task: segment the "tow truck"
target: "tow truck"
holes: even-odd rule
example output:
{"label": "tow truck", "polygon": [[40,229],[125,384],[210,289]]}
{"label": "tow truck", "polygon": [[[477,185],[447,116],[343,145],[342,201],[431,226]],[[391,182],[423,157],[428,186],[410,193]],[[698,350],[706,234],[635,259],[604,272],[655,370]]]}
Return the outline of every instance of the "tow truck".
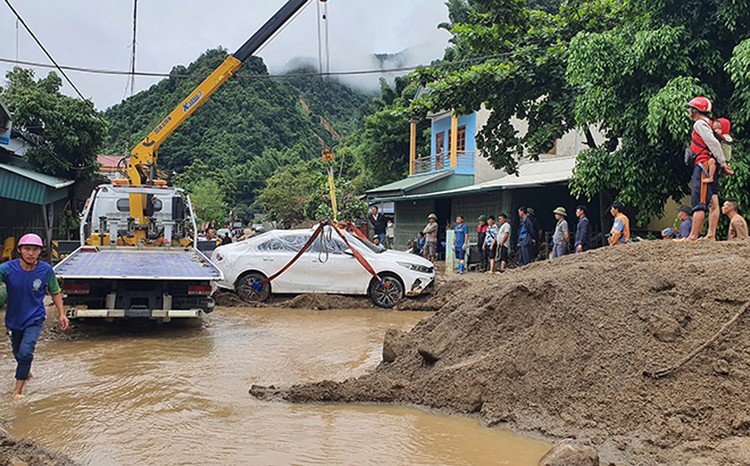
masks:
{"label": "tow truck", "polygon": [[62,280],[63,300],[69,319],[100,318],[111,320],[126,318],[144,318],[167,322],[174,318],[197,318],[213,310],[214,304],[211,294],[217,281],[224,279],[221,272],[197,247],[197,231],[194,212],[188,194],[158,178],[157,162],[159,146],[217,90],[266,42],[310,0],[289,0],[251,37],[233,54],[229,56],[152,130],[123,160],[125,179],[98,186],[90,196],[82,215],[80,247],[55,266],[55,274]]}

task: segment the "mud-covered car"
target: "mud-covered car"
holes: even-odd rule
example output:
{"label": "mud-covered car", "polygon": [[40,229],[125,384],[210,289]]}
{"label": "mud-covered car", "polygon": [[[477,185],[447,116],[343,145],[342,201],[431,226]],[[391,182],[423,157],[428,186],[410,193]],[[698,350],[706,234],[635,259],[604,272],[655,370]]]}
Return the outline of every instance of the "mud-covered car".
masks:
{"label": "mud-covered car", "polygon": [[433,263],[417,255],[395,250],[387,250],[342,230],[351,247],[355,248],[380,277],[380,281],[373,277],[353,254],[353,250],[328,225],[314,242],[293,265],[269,283],[262,281],[273,275],[290,262],[309,240],[317,229],[273,230],[253,237],[247,240],[218,247],[212,254],[212,261],[223,273],[224,279],[218,283],[219,288],[233,290],[246,302],[264,301],[272,294],[322,293],[352,295],[367,295],[376,306],[389,308],[394,306],[405,296],[416,296],[429,291],[434,287],[435,273]]}

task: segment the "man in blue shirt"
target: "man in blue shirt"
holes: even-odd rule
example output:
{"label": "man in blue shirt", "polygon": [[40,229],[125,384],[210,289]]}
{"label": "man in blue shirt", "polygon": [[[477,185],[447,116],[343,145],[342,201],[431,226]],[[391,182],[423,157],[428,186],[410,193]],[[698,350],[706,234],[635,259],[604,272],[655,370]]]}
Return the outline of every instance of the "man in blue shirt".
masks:
{"label": "man in blue shirt", "polygon": [[458,273],[463,275],[465,268],[465,259],[466,249],[468,245],[468,227],[464,222],[464,217],[460,215],[456,217],[456,225],[454,228],[455,235],[454,233],[453,243],[456,257],[459,261],[458,268]]}
{"label": "man in blue shirt", "polygon": [[586,251],[591,248],[592,231],[590,222],[586,215],[587,208],[583,205],[579,205],[576,210],[576,215],[579,220],[576,227],[575,240],[575,252],[578,253]]}
{"label": "man in blue shirt", "polygon": [[67,330],[69,323],[64,311],[60,286],[50,265],[38,260],[44,245],[40,237],[34,234],[26,234],[18,241],[19,259],[0,264],[0,281],[5,282],[7,289],[7,309],[5,319],[5,324],[10,333],[13,354],[17,362],[16,385],[13,394],[15,398],[21,398],[26,381],[30,378],[30,370],[36,344],[42,330],[46,314],[44,299],[48,291],[57,309],[62,330]]}
{"label": "man in blue shirt", "polygon": [[534,236],[533,227],[526,207],[523,206],[518,209],[518,213],[520,221],[517,250],[519,255],[519,265],[523,266],[532,262],[532,252]]}
{"label": "man in blue shirt", "polygon": [[691,215],[692,213],[690,207],[686,206],[681,206],[678,210],[677,216],[681,222],[679,228],[679,234],[678,238],[687,238],[690,234],[692,227],[692,219]]}

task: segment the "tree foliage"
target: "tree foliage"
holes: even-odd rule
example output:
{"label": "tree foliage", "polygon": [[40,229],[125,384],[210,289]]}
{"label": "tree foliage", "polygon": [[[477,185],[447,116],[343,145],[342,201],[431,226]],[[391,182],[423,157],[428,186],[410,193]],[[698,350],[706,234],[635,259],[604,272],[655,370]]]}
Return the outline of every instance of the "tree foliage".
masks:
{"label": "tree foliage", "polygon": [[25,155],[38,171],[52,175],[72,179],[87,179],[98,171],[97,156],[107,136],[107,124],[98,114],[91,102],[69,97],[60,93],[62,82],[56,73],[50,72],[47,77],[35,81],[33,71],[17,67],[7,73],[7,87],[0,90],[4,102],[13,115],[14,129],[33,146]]}
{"label": "tree foliage", "polygon": [[214,179],[206,178],[197,181],[190,186],[190,190],[191,200],[194,206],[196,217],[199,222],[211,222],[213,219],[223,226],[228,219],[228,209],[226,201],[223,197],[221,188],[218,182]]}
{"label": "tree foliage", "polygon": [[[477,144],[493,165],[513,173],[520,158],[546,152],[555,140],[574,127],[584,132],[589,149],[579,154],[571,187],[572,194],[592,197],[603,192],[610,193],[635,210],[640,224],[661,213],[668,197],[679,199],[688,191],[689,169],[683,165],[682,153],[688,142],[691,125],[684,106],[691,97],[702,94],[714,99],[716,115],[729,117],[734,122],[737,135],[744,136],[750,117],[750,44],[747,33],[750,17],[747,1],[727,2],[716,0],[571,0],[555,5],[550,2],[470,0],[450,0],[451,24],[442,26],[453,32],[452,45],[446,52],[444,60],[474,60],[470,63],[417,71],[417,77],[430,91],[411,108],[416,114],[450,108],[466,113],[479,109],[483,105],[492,110],[489,120],[478,136]],[[727,195],[743,199],[747,196],[738,189],[749,184],[742,148],[735,160],[737,176],[725,179]],[[513,117],[527,121],[529,131],[519,134],[510,123]],[[597,144],[592,129],[600,131],[606,138]]]}
{"label": "tree foliage", "polygon": [[[737,24],[747,24],[750,16],[745,6],[723,2],[673,1],[649,2],[634,0],[625,4],[626,17],[635,18],[607,31],[579,35],[572,41],[568,73],[569,82],[576,87],[576,116],[578,124],[599,124],[604,132],[620,144],[605,151],[586,151],[579,157],[573,191],[591,197],[596,193],[587,187],[584,179],[597,179],[599,187],[614,190],[621,201],[637,209],[640,224],[660,213],[667,198],[678,200],[688,192],[689,169],[683,165],[682,153],[689,142],[691,125],[684,104],[696,95],[705,95],[714,101],[714,115],[728,117],[734,121],[735,136],[743,134],[747,119],[741,103],[750,88],[742,78],[747,68],[742,69],[745,52],[742,42],[747,33],[737,28]],[[725,179],[725,194],[731,197],[747,197],[739,187],[748,185],[746,162],[741,154],[734,162],[738,169],[736,175]]]}
{"label": "tree foliage", "polygon": [[[483,106],[490,110],[489,120],[476,137],[483,154],[496,167],[512,172],[517,171],[518,158],[528,155],[534,158],[550,149],[556,139],[575,127],[574,108],[575,93],[566,80],[569,41],[580,31],[608,29],[618,22],[619,2],[602,0],[594,2],[564,2],[563,7],[557,8],[549,2],[469,0],[449,2],[453,45],[447,49],[444,58],[447,66],[418,70],[415,75],[430,91],[411,108],[416,115],[452,108],[463,114],[478,110]],[[527,120],[529,130],[523,134],[516,131],[511,123],[512,118]]]}
{"label": "tree foliage", "polygon": [[301,223],[305,220],[314,218],[317,207],[324,202],[323,190],[325,185],[323,172],[317,160],[288,166],[280,170],[269,179],[265,187],[259,194],[256,201],[264,210],[270,220],[277,221],[287,228]]}
{"label": "tree foliage", "polygon": [[[365,110],[367,112],[361,129],[356,136],[345,142],[345,145],[351,147],[355,157],[361,164],[360,178],[354,182],[361,191],[400,179],[408,175],[409,150],[411,113],[407,109],[418,93],[418,85],[410,76],[396,78],[392,85],[381,79],[381,96],[372,100]],[[418,138],[418,155],[429,155],[429,134],[419,133]],[[424,119],[419,122],[422,128],[430,126]]]}
{"label": "tree foliage", "polygon": [[[212,186],[223,203],[222,213],[230,207],[247,217],[247,206],[253,203],[258,191],[265,186],[267,181],[286,167],[319,158],[323,148],[336,146],[361,123],[362,114],[359,109],[371,98],[333,80],[312,76],[312,70],[304,67],[290,72],[285,76],[271,79],[261,58],[251,57],[246,64],[161,146],[158,165],[167,172],[176,172],[172,182],[192,192]],[[207,76],[227,57],[225,50],[209,50],[188,67],[178,66],[173,69],[171,77],[107,110],[104,115],[111,123],[108,152],[125,155]],[[213,183],[203,183],[207,178]]]}

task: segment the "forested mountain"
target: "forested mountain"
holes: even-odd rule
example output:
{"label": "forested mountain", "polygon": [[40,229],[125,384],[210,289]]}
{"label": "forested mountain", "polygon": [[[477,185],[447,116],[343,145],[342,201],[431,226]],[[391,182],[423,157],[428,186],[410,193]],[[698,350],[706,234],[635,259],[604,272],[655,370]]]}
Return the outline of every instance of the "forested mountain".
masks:
{"label": "forested mountain", "polygon": [[[261,58],[252,58],[163,144],[159,151],[159,165],[164,171],[182,173],[197,160],[214,171],[222,171],[245,186],[236,186],[237,190],[246,192],[272,174],[277,167],[319,157],[323,147],[333,146],[338,138],[355,128],[361,117],[358,109],[371,98],[335,81],[314,76],[314,69],[293,70],[288,76],[270,78]],[[177,65],[172,71],[173,76],[107,110],[104,115],[110,125],[107,153],[125,155],[210,73],[226,58],[227,51],[214,49],[208,51],[187,67]]]}

